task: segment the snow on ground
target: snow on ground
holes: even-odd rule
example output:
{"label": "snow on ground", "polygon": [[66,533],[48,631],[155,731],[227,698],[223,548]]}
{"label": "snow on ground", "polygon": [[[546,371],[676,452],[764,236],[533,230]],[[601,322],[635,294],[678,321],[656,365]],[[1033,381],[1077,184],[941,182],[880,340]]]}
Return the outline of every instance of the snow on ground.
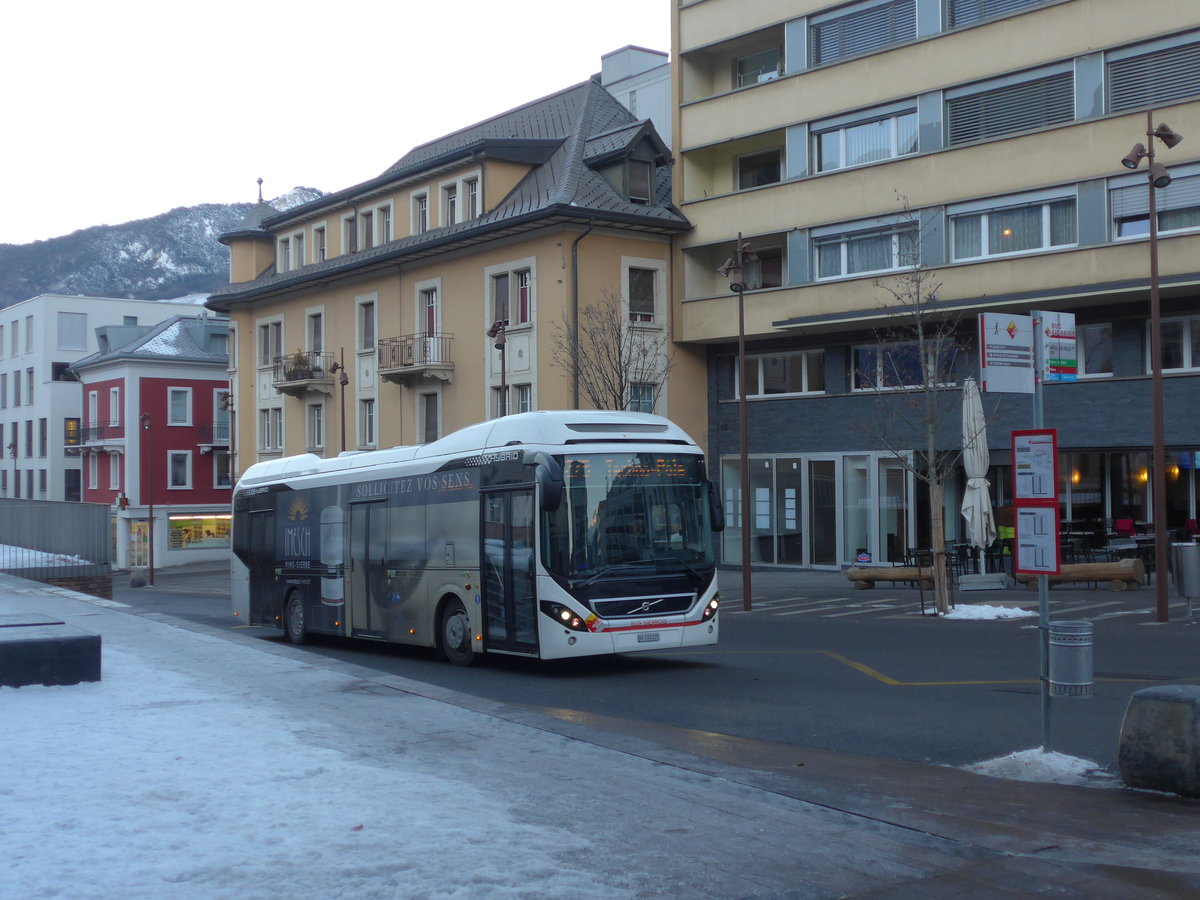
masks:
{"label": "snow on ground", "polygon": [[1038,612],[1015,608],[1003,607],[984,604],[964,604],[960,603],[943,618],[961,620],[994,620],[1037,616]]}
{"label": "snow on ground", "polygon": [[1123,784],[1120,779],[1095,762],[1053,751],[1046,751],[1038,748],[1013,753],[1003,757],[962,767],[968,771],[997,778],[1092,787],[1122,788]]}
{"label": "snow on ground", "polygon": [[73,555],[54,553],[9,545],[0,544],[0,569],[34,568],[67,565],[91,565],[89,561]]}

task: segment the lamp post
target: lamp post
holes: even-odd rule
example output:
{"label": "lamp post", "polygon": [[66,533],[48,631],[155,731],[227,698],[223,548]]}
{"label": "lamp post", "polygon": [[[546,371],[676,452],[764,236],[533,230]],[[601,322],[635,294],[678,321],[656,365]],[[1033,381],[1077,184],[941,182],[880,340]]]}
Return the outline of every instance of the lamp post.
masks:
{"label": "lamp post", "polygon": [[729,288],[738,298],[738,359],[739,445],[741,504],[741,519],[743,610],[750,611],[752,607],[751,546],[750,542],[751,510],[748,463],[748,422],[746,392],[744,301],[744,292],[749,287],[758,285],[752,283],[752,273],[747,269],[760,267],[760,263],[749,242],[744,242],[739,231],[734,256],[716,270],[729,279]]}
{"label": "lamp post", "polygon": [[[7,446],[7,448],[13,461],[13,477],[14,481],[13,488],[13,497],[19,497],[19,477],[17,467],[17,440],[15,436]],[[14,431],[16,428],[16,423],[14,422]]]}
{"label": "lamp post", "polygon": [[1155,556],[1156,619],[1161,623],[1169,621],[1167,581],[1168,560],[1167,549],[1165,453],[1160,302],[1156,189],[1165,188],[1172,180],[1164,165],[1155,161],[1155,141],[1159,140],[1170,150],[1184,139],[1164,123],[1154,128],[1152,111],[1146,111],[1146,144],[1137,143],[1121,162],[1126,168],[1137,169],[1143,158],[1147,159],[1150,268],[1152,411],[1152,495]]}
{"label": "lamp post", "polygon": [[140,416],[140,421],[142,428],[146,433],[143,445],[146,451],[146,465],[148,524],[148,584],[155,585],[154,550],[154,473],[153,462],[154,452],[150,444],[151,418],[149,412],[143,412]]}
{"label": "lamp post", "polygon": [[509,323],[507,319],[496,320],[486,333],[487,337],[494,339],[494,347],[500,351],[501,394],[500,396],[499,417],[507,416],[506,354],[506,341],[505,330]]}
{"label": "lamp post", "polygon": [[349,380],[344,363],[344,348],[339,348],[339,360],[330,367],[330,373],[339,373],[338,380],[341,389],[340,396],[340,430],[341,452],[346,452],[346,416],[345,393]]}

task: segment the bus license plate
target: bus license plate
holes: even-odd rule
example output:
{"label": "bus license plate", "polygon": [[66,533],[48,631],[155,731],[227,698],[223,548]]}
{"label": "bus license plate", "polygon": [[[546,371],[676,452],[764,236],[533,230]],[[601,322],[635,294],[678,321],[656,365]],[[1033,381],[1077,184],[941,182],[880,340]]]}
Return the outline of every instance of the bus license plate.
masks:
{"label": "bus license plate", "polygon": [[636,636],[639,643],[656,642],[660,641],[661,635],[655,631],[651,633],[640,633]]}

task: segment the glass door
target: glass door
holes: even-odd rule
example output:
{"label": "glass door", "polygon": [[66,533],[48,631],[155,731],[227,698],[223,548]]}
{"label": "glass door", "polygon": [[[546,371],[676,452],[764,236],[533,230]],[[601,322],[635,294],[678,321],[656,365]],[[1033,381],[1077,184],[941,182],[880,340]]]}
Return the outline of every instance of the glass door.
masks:
{"label": "glass door", "polygon": [[535,514],[534,491],[527,489],[486,492],[481,507],[484,553],[483,598],[485,613],[485,637],[487,649],[533,655],[537,654],[537,629],[534,569],[534,524]]}
{"label": "glass door", "polygon": [[838,564],[837,461],[813,459],[808,462],[809,527],[809,542],[810,564],[816,566],[834,566]]}
{"label": "glass door", "polygon": [[909,519],[908,472],[900,460],[883,458],[879,460],[879,544],[884,561],[902,562],[909,550]]}

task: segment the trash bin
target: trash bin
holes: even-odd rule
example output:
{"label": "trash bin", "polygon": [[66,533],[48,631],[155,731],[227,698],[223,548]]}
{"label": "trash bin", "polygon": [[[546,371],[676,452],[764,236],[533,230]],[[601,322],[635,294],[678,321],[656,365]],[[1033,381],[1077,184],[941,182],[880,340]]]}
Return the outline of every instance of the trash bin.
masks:
{"label": "trash bin", "polygon": [[1177,595],[1183,597],[1200,597],[1200,544],[1190,543],[1173,543],[1171,547],[1172,551],[1172,569],[1174,574]]}
{"label": "trash bin", "polygon": [[1091,697],[1093,684],[1093,623],[1082,621],[1050,622],[1048,644],[1049,694],[1056,696]]}

